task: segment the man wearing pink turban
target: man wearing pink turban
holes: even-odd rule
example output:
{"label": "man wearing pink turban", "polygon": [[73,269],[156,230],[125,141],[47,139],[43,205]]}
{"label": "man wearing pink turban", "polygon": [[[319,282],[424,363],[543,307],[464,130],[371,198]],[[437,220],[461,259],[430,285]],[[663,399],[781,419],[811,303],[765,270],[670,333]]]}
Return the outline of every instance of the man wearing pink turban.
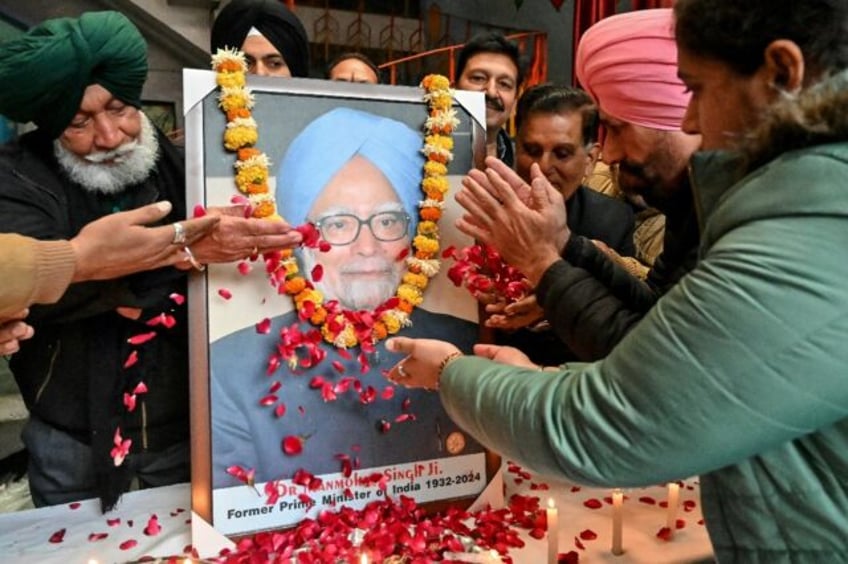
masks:
{"label": "man wearing pink turban", "polygon": [[[688,159],[700,144],[700,136],[683,133],[680,128],[688,102],[688,94],[676,74],[677,55],[671,9],[657,9],[620,14],[601,21],[587,30],[579,44],[575,66],[579,80],[598,105],[606,134],[602,149],[603,160],[618,170],[618,180],[623,191],[632,196],[638,196],[667,215],[663,249],[644,283],[634,278],[587,239],[570,233],[558,253],[563,259],[552,265],[537,282],[536,297],[557,336],[583,361],[604,358],[666,291],[694,266],[697,252],[698,230],[687,173]],[[492,242],[504,257],[515,256],[513,252],[521,226],[516,218],[511,218],[509,225],[499,225],[497,239]],[[561,239],[544,224],[523,225],[527,232],[537,233],[539,245],[550,244]],[[464,189],[456,198],[466,209],[474,207],[474,192]],[[506,314],[517,314],[517,304],[506,307]],[[459,227],[469,235],[480,236],[474,229]],[[497,169],[506,178],[512,171]],[[515,176],[516,186],[522,182]]]}

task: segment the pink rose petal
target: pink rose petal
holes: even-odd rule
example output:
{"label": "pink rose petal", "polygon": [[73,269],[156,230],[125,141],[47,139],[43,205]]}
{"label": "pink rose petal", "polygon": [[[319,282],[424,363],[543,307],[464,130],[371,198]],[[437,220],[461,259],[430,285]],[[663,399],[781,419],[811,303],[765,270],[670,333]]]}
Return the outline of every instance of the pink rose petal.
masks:
{"label": "pink rose petal", "polygon": [[225,288],[220,288],[217,293],[221,297],[225,300],[230,300],[232,297],[232,292]]}
{"label": "pink rose petal", "polygon": [[169,298],[173,301],[178,305],[182,305],[185,301],[185,297],[181,294],[177,293],[173,293],[169,295]]}
{"label": "pink rose petal", "polygon": [[130,539],[121,543],[118,548],[123,551],[129,550],[137,546],[138,542],[134,539]]}
{"label": "pink rose petal", "polygon": [[56,544],[63,542],[66,533],[66,529],[62,528],[52,534],[49,538],[49,542]]}
{"label": "pink rose petal", "polygon": [[140,345],[145,343],[151,340],[157,336],[156,331],[140,334],[131,337],[126,341],[132,345]]}
{"label": "pink rose petal", "polygon": [[124,363],[123,368],[127,369],[131,367],[137,363],[138,359],[138,350],[132,350],[127,358]]}

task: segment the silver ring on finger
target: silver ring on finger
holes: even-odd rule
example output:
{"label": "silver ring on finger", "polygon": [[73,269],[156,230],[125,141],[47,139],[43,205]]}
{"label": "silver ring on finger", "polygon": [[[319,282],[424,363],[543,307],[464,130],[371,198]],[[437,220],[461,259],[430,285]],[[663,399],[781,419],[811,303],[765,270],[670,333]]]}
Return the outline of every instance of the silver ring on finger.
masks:
{"label": "silver ring on finger", "polygon": [[397,367],[398,376],[402,379],[406,379],[409,378],[409,374],[406,371],[402,362]]}
{"label": "silver ring on finger", "polygon": [[186,231],[182,223],[178,222],[174,222],[172,225],[174,229],[174,235],[172,240],[172,244],[177,245],[183,245],[186,241]]}

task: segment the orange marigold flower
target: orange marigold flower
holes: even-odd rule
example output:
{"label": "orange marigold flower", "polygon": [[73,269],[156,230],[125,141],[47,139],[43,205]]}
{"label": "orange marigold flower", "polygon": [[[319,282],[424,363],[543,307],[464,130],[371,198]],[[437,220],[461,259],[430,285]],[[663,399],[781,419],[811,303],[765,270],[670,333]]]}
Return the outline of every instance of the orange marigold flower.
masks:
{"label": "orange marigold flower", "polygon": [[246,108],[232,108],[226,112],[228,122],[238,118],[250,118],[251,114],[250,110]]}
{"label": "orange marigold flower", "polygon": [[266,218],[270,217],[276,213],[274,202],[268,202],[262,202],[255,206],[252,213],[253,217],[260,218]]}
{"label": "orange marigold flower", "polygon": [[258,156],[263,153],[260,150],[253,147],[247,147],[238,149],[237,156],[238,160],[242,161],[246,161],[253,157]]}
{"label": "orange marigold flower", "polygon": [[414,308],[412,304],[407,301],[403,299],[400,299],[397,308],[398,309],[408,314],[411,314]]}
{"label": "orange marigold flower", "polygon": [[420,216],[422,220],[429,221],[437,222],[441,217],[442,213],[440,208],[432,207],[425,207],[420,210]]}
{"label": "orange marigold flower", "polygon": [[310,318],[310,322],[314,325],[319,325],[325,322],[327,316],[327,312],[325,308],[319,306],[315,310],[313,314]]}
{"label": "orange marigold flower", "polygon": [[215,68],[216,71],[221,72],[236,72],[243,71],[242,65],[236,60],[227,59],[220,62]]}
{"label": "orange marigold flower", "polygon": [[285,281],[285,292],[290,295],[295,295],[301,292],[306,286],[306,280],[302,277],[298,276],[291,279]]}
{"label": "orange marigold flower", "polygon": [[382,322],[378,321],[373,324],[372,330],[372,335],[375,340],[381,340],[385,338],[388,334],[386,326]]}

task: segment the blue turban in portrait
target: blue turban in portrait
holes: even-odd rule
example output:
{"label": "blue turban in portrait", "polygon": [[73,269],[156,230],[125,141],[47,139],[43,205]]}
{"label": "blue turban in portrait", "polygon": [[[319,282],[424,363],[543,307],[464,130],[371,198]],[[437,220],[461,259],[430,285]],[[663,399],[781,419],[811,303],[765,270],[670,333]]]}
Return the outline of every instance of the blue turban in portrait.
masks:
{"label": "blue turban in portrait", "polygon": [[425,159],[421,152],[422,136],[404,123],[377,115],[348,108],[336,108],[314,119],[289,145],[279,169],[276,181],[276,199],[279,212],[291,225],[299,225],[305,222],[308,214],[319,194],[344,165],[357,155],[365,158],[382,172],[389,181],[406,211],[412,219],[410,233],[414,235],[418,214],[418,202],[424,197],[420,187]]}

